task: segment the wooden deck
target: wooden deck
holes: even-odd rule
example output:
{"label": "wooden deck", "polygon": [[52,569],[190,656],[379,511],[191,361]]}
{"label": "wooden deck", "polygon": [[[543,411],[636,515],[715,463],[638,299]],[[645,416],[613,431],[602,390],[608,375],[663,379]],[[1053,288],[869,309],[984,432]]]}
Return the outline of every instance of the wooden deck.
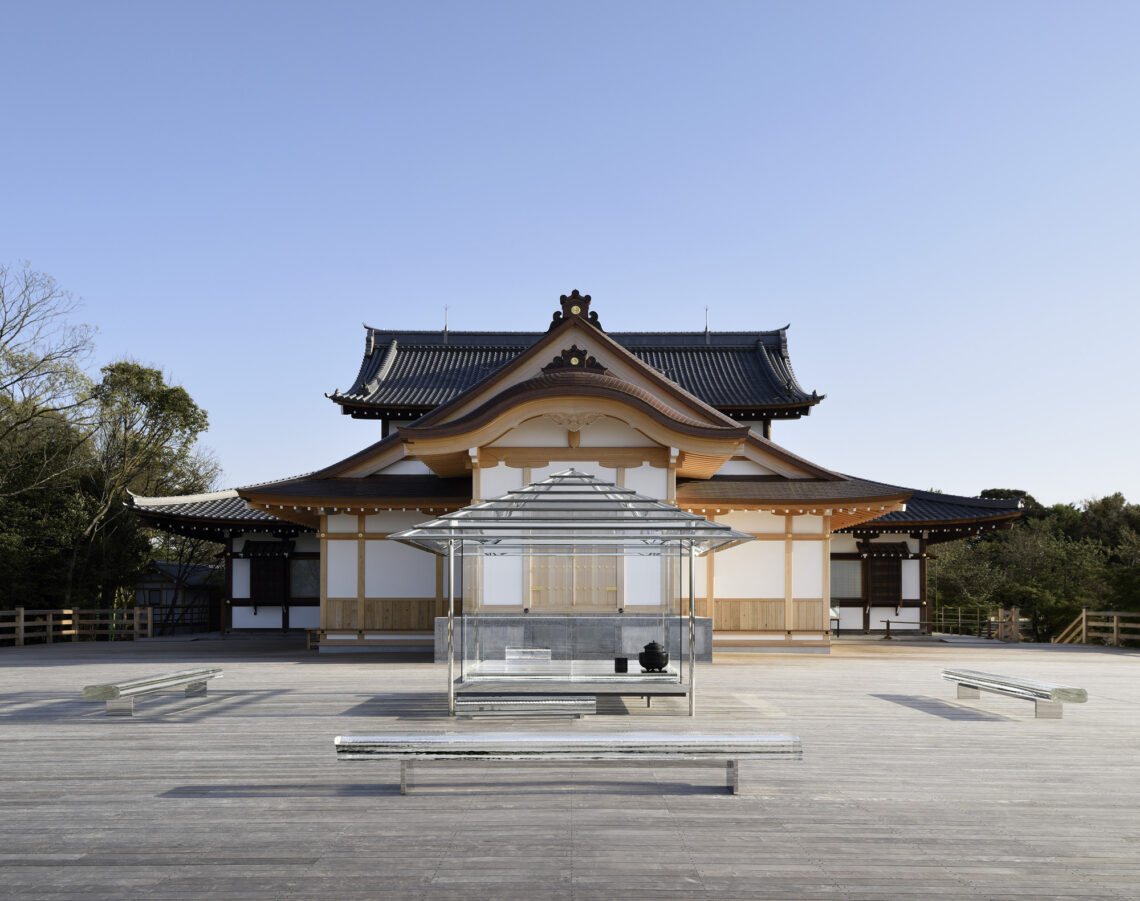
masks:
{"label": "wooden deck", "polygon": [[[1134,899],[1140,896],[1140,653],[1126,650],[970,643],[837,642],[830,656],[721,655],[697,672],[697,717],[689,720],[683,700],[663,699],[647,709],[635,700],[600,698],[598,717],[527,720],[532,728],[592,732],[657,729],[785,732],[802,736],[804,763],[743,764],[751,795],[728,795],[717,772],[640,767],[440,765],[424,771],[414,795],[400,797],[396,764],[336,761],[332,736],[343,733],[518,728],[517,718],[447,720],[444,666],[412,659],[315,654],[298,641],[231,639],[39,646],[0,649],[0,897],[6,899],[576,899],[784,899],[1027,898]],[[1032,703],[998,696],[960,702],[938,674],[943,667],[968,667],[1085,687],[1090,701],[1067,708],[1062,720],[1034,720]],[[101,703],[80,700],[82,686],[206,664],[225,669],[204,699],[173,693],[139,699],[134,718],[106,717]]]}

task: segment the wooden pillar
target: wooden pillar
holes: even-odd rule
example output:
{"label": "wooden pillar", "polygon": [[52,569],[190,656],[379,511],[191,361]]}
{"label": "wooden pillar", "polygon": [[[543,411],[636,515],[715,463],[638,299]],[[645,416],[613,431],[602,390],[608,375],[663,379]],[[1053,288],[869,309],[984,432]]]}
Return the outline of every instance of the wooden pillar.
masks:
{"label": "wooden pillar", "polygon": [[1113,634],[1112,643],[1114,647],[1121,647],[1120,621],[1120,615],[1117,613],[1113,613]]}
{"label": "wooden pillar", "polygon": [[1020,642],[1020,610],[1019,606],[1015,605],[1011,607],[1011,613],[1010,622],[1012,630],[1012,641],[1016,642]]}
{"label": "wooden pillar", "polygon": [[1082,609],[1081,618],[1081,636],[1080,640],[1082,644],[1088,644],[1088,617],[1089,607],[1085,605]]}
{"label": "wooden pillar", "polygon": [[25,626],[24,611],[24,607],[15,607],[16,614],[15,625],[15,645],[21,647],[24,643]]}
{"label": "wooden pillar", "polygon": [[45,639],[48,644],[53,643],[54,618],[53,611],[47,611],[46,618],[46,635]]}

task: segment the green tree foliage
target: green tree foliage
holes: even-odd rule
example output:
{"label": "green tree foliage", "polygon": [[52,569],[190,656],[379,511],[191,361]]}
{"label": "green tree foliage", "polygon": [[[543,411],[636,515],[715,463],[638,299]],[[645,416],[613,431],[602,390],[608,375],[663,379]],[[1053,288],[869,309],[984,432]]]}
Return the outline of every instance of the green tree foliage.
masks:
{"label": "green tree foliage", "polygon": [[1010,530],[939,547],[929,570],[931,590],[941,606],[989,610],[1016,605],[1029,620],[1035,640],[1047,641],[1070,623],[1085,605],[1096,610],[1140,610],[1140,506],[1128,503],[1120,493],[1074,505],[1043,506],[1023,492],[1007,489],[991,489],[981,493],[983,497],[1002,498],[1024,497],[1022,516]]}
{"label": "green tree foliage", "polygon": [[[0,267],[0,607],[110,606],[130,594],[137,576],[151,557],[187,556],[178,539],[160,540],[124,507],[128,493],[165,495],[209,491],[218,475],[218,463],[195,446],[208,418],[182,387],[167,384],[161,371],[126,359],[103,367],[96,383],[82,369],[90,350],[91,328],[70,324],[78,304],[50,278],[25,267],[21,271]],[[215,549],[196,548],[196,559],[209,558]]]}

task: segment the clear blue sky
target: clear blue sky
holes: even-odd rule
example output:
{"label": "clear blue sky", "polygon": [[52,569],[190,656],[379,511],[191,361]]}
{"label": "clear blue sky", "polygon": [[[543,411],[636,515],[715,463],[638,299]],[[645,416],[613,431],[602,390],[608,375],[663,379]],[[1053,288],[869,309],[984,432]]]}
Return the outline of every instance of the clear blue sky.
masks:
{"label": "clear blue sky", "polygon": [[794,452],[841,471],[904,485],[971,495],[986,487],[1022,487],[1049,504],[1120,492],[1140,503],[1138,384],[1140,373],[1140,2],[511,2],[2,2],[0,78],[5,134],[0,146],[0,261],[28,260],[85,300],[84,318],[99,328],[97,363],[127,355],[162,367],[211,414],[207,443],[221,459],[229,486],[298,474],[336,460],[379,437],[376,424],[343,418],[322,393],[349,386],[363,353],[363,322],[389,328],[441,328],[446,304],[452,329],[544,329],[561,293],[583,290],[609,330],[703,329],[706,304],[713,329],[765,329],[785,325],[800,383],[829,396],[808,419],[776,426],[773,437]]}

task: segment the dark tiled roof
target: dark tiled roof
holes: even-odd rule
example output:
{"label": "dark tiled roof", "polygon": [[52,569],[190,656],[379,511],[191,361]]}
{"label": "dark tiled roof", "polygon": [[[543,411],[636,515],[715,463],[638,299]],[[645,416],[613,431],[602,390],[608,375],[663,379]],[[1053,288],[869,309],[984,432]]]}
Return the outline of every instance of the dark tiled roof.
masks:
{"label": "dark tiled roof", "polygon": [[915,490],[907,503],[906,510],[889,514],[855,528],[864,530],[881,528],[887,526],[913,528],[950,523],[966,523],[976,521],[1011,519],[1019,515],[1020,505],[1019,500],[974,498]]}
{"label": "dark tiled roof", "polygon": [[908,489],[863,479],[847,478],[836,480],[810,479],[787,479],[781,476],[716,476],[707,480],[693,480],[678,478],[677,483],[677,500],[690,503],[708,500],[754,502],[769,502],[795,504],[816,502],[894,499],[909,494]]}
{"label": "dark tiled roof", "polygon": [[[349,390],[328,395],[353,415],[366,415],[370,409],[398,416],[402,410],[415,417],[452,399],[496,372],[544,336],[538,332],[430,332],[384,331],[368,327],[365,354],[357,377]],[[823,398],[806,392],[798,385],[788,357],[785,329],[763,332],[606,333],[609,337],[670,380],[711,405],[727,412],[799,416]]]}
{"label": "dark tiled roof", "polygon": [[737,423],[704,405],[698,400],[692,400],[709,418],[702,420],[682,415],[672,409],[654,394],[626,381],[607,374],[588,371],[567,369],[550,372],[511,386],[468,414],[438,426],[432,424],[446,413],[441,409],[402,429],[404,434],[413,435],[431,430],[449,432],[460,431],[505,404],[517,399],[555,394],[567,391],[598,396],[620,395],[635,402],[673,424],[695,431],[745,436],[749,426]]}
{"label": "dark tiled roof", "polygon": [[464,504],[470,504],[472,484],[470,477],[445,479],[429,474],[415,475],[378,475],[359,478],[327,478],[303,477],[247,487],[240,490],[254,497],[307,498],[346,501],[373,501],[411,499],[433,500],[442,503],[458,502]]}
{"label": "dark tiled roof", "polygon": [[238,523],[258,522],[269,524],[280,524],[280,520],[261,511],[250,508],[234,489],[205,494],[154,498],[131,496],[129,506],[143,516],[149,514],[175,516],[181,518]]}

